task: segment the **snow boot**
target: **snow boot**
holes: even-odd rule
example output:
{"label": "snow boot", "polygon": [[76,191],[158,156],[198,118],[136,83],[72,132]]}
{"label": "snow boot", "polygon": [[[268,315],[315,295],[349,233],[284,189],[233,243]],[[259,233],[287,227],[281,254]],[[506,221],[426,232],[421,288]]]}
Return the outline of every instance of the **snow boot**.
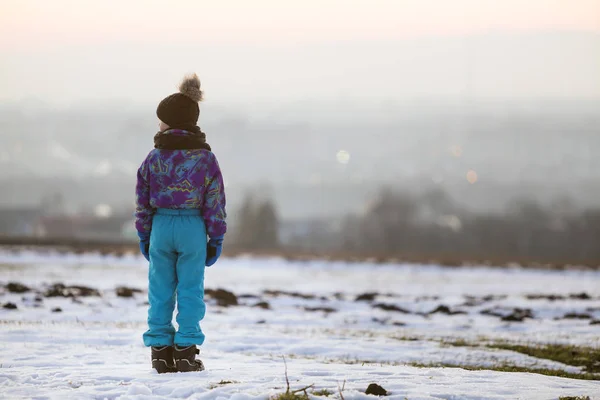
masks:
{"label": "snow boot", "polygon": [[172,346],[164,346],[162,347],[152,347],[151,349],[152,357],[151,355],[152,362],[152,366],[159,374],[164,373],[177,372],[174,361],[173,348]]}
{"label": "snow boot", "polygon": [[176,368],[178,372],[182,372],[203,371],[205,368],[201,360],[195,358],[196,355],[199,354],[199,351],[195,345],[184,347],[185,348],[175,346],[174,352],[174,356]]}

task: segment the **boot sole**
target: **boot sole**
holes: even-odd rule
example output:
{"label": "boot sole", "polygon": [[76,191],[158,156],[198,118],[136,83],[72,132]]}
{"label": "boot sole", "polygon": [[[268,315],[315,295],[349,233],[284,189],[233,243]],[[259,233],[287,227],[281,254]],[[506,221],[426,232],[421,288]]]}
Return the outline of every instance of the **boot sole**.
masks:
{"label": "boot sole", "polygon": [[194,363],[190,363],[190,361],[186,359],[181,359],[183,360],[176,360],[176,367],[178,372],[197,372],[205,370],[205,368],[201,360],[195,360],[195,362]]}

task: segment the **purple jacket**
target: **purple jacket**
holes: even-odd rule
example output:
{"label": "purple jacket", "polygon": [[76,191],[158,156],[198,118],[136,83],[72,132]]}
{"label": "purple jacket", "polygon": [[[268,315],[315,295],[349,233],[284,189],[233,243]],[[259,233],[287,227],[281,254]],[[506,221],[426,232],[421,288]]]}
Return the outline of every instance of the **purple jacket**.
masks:
{"label": "purple jacket", "polygon": [[135,224],[137,230],[141,237],[149,237],[152,226],[152,220],[155,209],[159,208],[182,209],[199,209],[206,225],[208,235],[212,238],[224,235],[226,231],[226,200],[222,175],[215,155],[210,151],[202,149],[186,150],[164,150],[154,149],[148,155],[140,167],[137,174]]}

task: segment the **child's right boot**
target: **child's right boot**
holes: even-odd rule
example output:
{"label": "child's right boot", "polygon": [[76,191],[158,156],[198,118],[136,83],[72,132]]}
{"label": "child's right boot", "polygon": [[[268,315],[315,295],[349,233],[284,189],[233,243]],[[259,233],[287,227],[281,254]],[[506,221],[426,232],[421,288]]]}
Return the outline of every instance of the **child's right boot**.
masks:
{"label": "child's right boot", "polygon": [[203,364],[201,360],[194,358],[200,352],[195,345],[190,346],[186,347],[180,347],[175,344],[174,352],[174,356],[176,368],[178,372],[183,372],[202,371],[205,369]]}
{"label": "child's right boot", "polygon": [[173,346],[164,346],[162,347],[152,347],[151,352],[152,368],[154,368],[159,374],[164,373],[177,372],[174,363],[174,355]]}

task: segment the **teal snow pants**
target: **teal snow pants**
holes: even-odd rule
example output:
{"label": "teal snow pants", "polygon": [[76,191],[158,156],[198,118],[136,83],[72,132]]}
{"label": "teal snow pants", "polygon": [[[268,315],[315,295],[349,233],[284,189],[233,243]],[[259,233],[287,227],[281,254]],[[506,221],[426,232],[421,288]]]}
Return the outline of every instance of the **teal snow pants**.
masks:
{"label": "teal snow pants", "polygon": [[[157,347],[176,344],[180,347],[203,344],[205,337],[199,323],[204,318],[206,309],[204,301],[204,281],[207,241],[205,224],[200,214],[200,210],[188,210],[158,209],[153,218],[149,252],[150,256],[148,298],[149,302],[148,321],[148,330],[143,334],[144,345]],[[172,323],[176,301],[177,299],[177,333]]]}

